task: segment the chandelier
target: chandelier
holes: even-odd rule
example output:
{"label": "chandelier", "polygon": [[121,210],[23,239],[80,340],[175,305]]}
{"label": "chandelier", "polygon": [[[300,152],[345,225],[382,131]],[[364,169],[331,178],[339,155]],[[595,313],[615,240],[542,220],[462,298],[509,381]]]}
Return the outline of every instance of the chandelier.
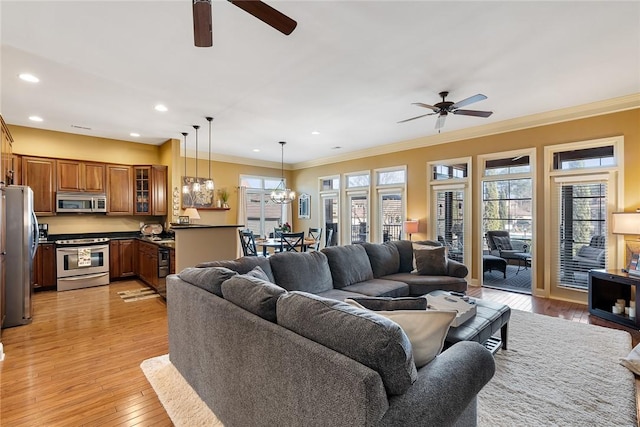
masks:
{"label": "chandelier", "polygon": [[272,192],[270,196],[271,200],[276,203],[281,204],[287,204],[292,202],[296,198],[295,192],[287,188],[286,189],[284,178],[284,163],[283,158],[284,154],[284,146],[287,142],[281,141],[279,143],[281,146],[281,180],[279,184]]}

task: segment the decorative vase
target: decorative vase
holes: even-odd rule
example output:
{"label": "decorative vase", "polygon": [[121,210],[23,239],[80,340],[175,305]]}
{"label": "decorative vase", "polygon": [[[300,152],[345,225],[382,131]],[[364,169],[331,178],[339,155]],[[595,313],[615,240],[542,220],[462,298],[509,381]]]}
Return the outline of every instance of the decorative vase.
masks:
{"label": "decorative vase", "polygon": [[221,208],[221,201],[219,198],[216,203],[217,203],[217,208]]}
{"label": "decorative vase", "polygon": [[229,207],[228,203],[225,202],[223,205],[224,208],[228,209]]}

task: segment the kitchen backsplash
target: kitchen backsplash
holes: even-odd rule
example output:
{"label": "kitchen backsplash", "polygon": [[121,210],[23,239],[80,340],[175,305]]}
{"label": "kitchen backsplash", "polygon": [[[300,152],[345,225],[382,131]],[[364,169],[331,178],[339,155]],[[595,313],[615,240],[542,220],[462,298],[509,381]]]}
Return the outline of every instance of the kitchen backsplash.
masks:
{"label": "kitchen backsplash", "polygon": [[67,214],[63,215],[38,217],[38,222],[49,224],[49,234],[95,233],[102,232],[140,231],[140,223],[160,223],[164,226],[164,217],[144,216],[112,216],[93,214]]}

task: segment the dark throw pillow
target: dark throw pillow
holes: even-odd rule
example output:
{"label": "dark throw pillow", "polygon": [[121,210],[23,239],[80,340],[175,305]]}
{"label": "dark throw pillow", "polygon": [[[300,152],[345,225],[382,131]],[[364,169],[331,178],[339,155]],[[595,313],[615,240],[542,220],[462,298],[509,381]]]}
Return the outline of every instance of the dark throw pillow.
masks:
{"label": "dark throw pillow", "polygon": [[182,280],[205,290],[214,294],[222,298],[223,296],[221,289],[221,284],[230,278],[237,275],[237,272],[224,267],[207,267],[203,268],[189,267],[181,271],[178,275]]}
{"label": "dark throw pillow", "polygon": [[445,247],[435,247],[432,249],[418,249],[414,250],[414,254],[416,262],[416,270],[419,275],[432,275],[434,276],[447,274],[447,262],[446,258]]}
{"label": "dark throw pillow", "polygon": [[494,236],[493,239],[496,246],[499,250],[513,250],[511,243],[510,238],[505,236]]}
{"label": "dark throw pillow", "polygon": [[224,298],[236,305],[264,319],[272,322],[276,322],[276,303],[279,297],[288,291],[272,283],[255,277],[249,274],[237,275],[222,283],[222,291]]}
{"label": "dark throw pillow", "polygon": [[413,310],[427,310],[427,298],[423,296],[420,297],[353,297],[344,301],[352,300],[367,309],[375,311]]}

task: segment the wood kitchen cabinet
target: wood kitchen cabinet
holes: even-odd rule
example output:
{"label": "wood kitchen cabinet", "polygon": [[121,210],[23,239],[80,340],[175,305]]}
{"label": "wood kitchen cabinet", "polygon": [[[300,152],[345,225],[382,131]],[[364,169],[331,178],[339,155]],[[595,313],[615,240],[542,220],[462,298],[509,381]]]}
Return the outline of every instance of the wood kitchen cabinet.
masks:
{"label": "wood kitchen cabinet", "polygon": [[41,243],[38,247],[35,255],[33,266],[32,284],[35,290],[51,289],[55,289],[56,285],[56,260],[55,245],[52,243]]}
{"label": "wood kitchen cabinet", "polygon": [[56,160],[45,158],[24,156],[22,159],[22,177],[21,184],[32,188],[34,195],[34,210],[37,216],[48,216],[55,215],[55,211],[56,171]]}
{"label": "wood kitchen cabinet", "polygon": [[0,184],[9,185],[15,184],[14,179],[14,168],[13,143],[13,139],[2,117],[0,117],[0,131],[1,135],[0,146]]}
{"label": "wood kitchen cabinet", "polygon": [[133,169],[131,166],[110,164],[106,165],[107,197],[107,215],[133,215]]}
{"label": "wood kitchen cabinet", "polygon": [[74,160],[57,160],[57,191],[88,192],[105,193],[105,164],[101,163],[85,162]]}
{"label": "wood kitchen cabinet", "polygon": [[138,271],[138,277],[147,284],[157,290],[159,282],[158,275],[158,246],[154,244],[141,241],[137,241],[138,251],[137,265]]}
{"label": "wood kitchen cabinet", "polygon": [[123,278],[131,277],[136,275],[135,266],[135,259],[136,255],[134,239],[125,239],[123,240],[110,240],[110,279],[113,280]]}
{"label": "wood kitchen cabinet", "polygon": [[167,167],[160,165],[150,165],[146,166],[134,166],[134,215],[149,215],[160,216],[167,215]]}

